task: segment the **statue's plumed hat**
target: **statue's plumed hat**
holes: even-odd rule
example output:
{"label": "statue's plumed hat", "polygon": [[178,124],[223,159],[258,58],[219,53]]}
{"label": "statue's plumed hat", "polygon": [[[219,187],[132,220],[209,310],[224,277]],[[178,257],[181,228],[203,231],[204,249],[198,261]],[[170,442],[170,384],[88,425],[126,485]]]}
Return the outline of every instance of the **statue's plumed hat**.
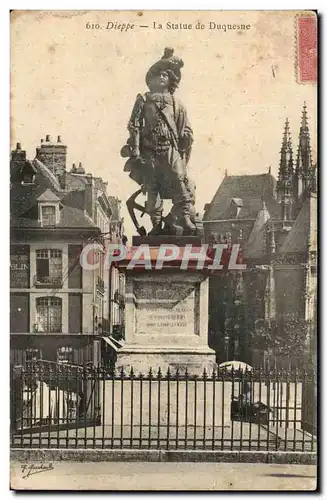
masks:
{"label": "statue's plumed hat", "polygon": [[149,80],[154,76],[163,71],[167,71],[169,75],[172,84],[176,86],[178,85],[181,79],[181,69],[184,65],[183,60],[173,55],[175,50],[172,48],[165,48],[163,57],[153,65],[152,65],[146,75],[146,83],[148,84]]}

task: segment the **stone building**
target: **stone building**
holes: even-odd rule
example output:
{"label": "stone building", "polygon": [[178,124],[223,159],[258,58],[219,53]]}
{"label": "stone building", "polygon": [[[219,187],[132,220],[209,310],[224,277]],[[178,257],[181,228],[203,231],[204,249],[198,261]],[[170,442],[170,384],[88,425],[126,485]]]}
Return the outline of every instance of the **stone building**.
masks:
{"label": "stone building", "polygon": [[267,354],[280,359],[284,356],[302,357],[303,350],[315,337],[315,323],[317,292],[316,272],[317,268],[317,168],[312,161],[306,105],[303,106],[297,153],[293,151],[290,133],[290,123],[286,120],[282,141],[277,181],[270,171],[259,175],[228,176],[227,172],[211,203],[205,206],[204,223],[207,241],[240,243],[246,271],[228,271],[210,279],[209,333],[211,344],[216,350],[218,360],[237,359],[256,364],[262,364]]}
{"label": "stone building", "polygon": [[106,339],[114,329],[115,314],[114,294],[117,286],[118,274],[117,269],[105,270],[103,260],[99,258],[99,267],[91,271],[81,268],[80,259],[82,248],[89,243],[101,244],[104,253],[110,242],[122,242],[123,231],[119,199],[107,195],[107,183],[100,178],[86,172],[81,163],[68,170],[66,165],[67,147],[58,135],[57,142],[52,142],[49,135],[37,148],[35,157],[31,162],[19,143],[11,153],[10,176],[10,229],[11,233],[10,252],[10,311],[11,355],[15,362],[23,362],[27,359],[38,357],[51,361],[61,361],[80,363],[100,359],[102,339]]}

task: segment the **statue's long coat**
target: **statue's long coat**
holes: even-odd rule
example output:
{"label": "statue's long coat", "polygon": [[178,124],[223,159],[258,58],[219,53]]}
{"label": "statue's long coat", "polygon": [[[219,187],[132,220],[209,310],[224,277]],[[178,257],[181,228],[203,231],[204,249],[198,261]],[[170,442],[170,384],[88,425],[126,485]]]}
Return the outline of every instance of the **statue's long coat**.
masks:
{"label": "statue's long coat", "polygon": [[[150,183],[152,178],[154,169],[160,158],[160,146],[150,145],[153,138],[161,126],[161,135],[166,136],[169,143],[169,160],[164,162],[167,173],[167,191],[164,197],[171,198],[171,194],[169,188],[169,170],[173,171],[184,169],[186,176],[186,167],[191,151],[191,145],[193,141],[193,133],[186,112],[185,108],[181,102],[169,94],[163,96],[157,100],[152,97],[150,93],[143,95],[139,94],[136,99],[128,126],[130,137],[129,143],[130,147],[138,147],[140,151],[140,158],[136,160],[132,159],[128,160],[125,166],[125,171],[130,171],[130,177],[140,184],[146,185]],[[151,107],[154,110],[151,118]]]}

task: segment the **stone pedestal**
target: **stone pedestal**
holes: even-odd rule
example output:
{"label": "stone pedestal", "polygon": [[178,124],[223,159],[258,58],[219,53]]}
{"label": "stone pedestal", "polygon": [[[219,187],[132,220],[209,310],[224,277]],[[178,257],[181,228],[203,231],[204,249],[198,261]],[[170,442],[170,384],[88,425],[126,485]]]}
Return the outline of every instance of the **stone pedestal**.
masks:
{"label": "stone pedestal", "polygon": [[215,363],[215,352],[208,347],[208,278],[200,271],[192,270],[182,271],[178,268],[165,268],[161,271],[155,270],[131,270],[126,272],[125,344],[117,354],[117,368],[132,369],[136,372],[148,373],[150,366],[154,371],[172,369],[173,374],[177,367],[182,374],[186,368],[190,374],[202,374],[205,368],[210,374]]}

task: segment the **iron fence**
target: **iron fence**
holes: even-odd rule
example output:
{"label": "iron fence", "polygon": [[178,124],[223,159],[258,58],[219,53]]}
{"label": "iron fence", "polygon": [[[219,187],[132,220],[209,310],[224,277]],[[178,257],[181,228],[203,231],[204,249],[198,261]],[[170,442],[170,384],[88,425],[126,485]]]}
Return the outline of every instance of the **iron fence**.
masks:
{"label": "iron fence", "polygon": [[11,367],[11,445],[15,448],[82,448],[244,450],[316,451],[316,430],[303,419],[307,415],[306,406],[312,402],[306,399],[312,379],[311,373],[254,370],[248,371],[215,369],[210,373],[204,371],[200,376],[178,371],[149,371],[145,374],[121,371],[111,371],[104,367],[70,365],[34,361],[22,366]]}

